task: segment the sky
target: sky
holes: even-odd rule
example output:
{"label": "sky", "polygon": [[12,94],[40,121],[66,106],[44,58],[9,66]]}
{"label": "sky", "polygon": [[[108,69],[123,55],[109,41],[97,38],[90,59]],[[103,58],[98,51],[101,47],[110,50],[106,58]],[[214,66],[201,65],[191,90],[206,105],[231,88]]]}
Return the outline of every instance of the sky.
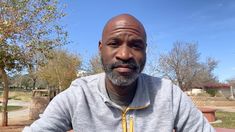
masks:
{"label": "sky", "polygon": [[127,13],[132,15],[139,19],[143,24],[145,26],[148,37],[148,45],[151,49],[151,55],[148,55],[148,60],[154,60],[155,58],[151,58],[153,53],[157,59],[160,54],[169,52],[173,47],[173,43],[177,41],[196,43],[198,44],[198,51],[200,54],[200,61],[205,62],[206,58],[211,57],[219,62],[217,67],[214,72],[218,79],[222,82],[235,77],[235,0],[158,0],[60,0],[61,3],[67,6],[64,11],[67,15],[61,21],[62,24],[68,32],[70,43],[64,47],[69,51],[80,55],[86,64],[90,58],[98,53],[98,41],[100,40],[103,27],[107,21],[114,16],[124,13]]}

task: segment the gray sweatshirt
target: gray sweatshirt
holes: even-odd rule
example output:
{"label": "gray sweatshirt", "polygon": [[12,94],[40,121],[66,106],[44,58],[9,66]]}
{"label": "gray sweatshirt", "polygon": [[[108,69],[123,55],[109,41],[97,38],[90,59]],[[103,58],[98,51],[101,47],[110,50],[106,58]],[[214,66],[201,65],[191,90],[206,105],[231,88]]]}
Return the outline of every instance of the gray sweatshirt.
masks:
{"label": "gray sweatshirt", "polygon": [[174,128],[176,132],[215,132],[214,128],[210,125],[203,115],[195,106],[189,98],[180,89],[180,88],[174,85],[168,80],[149,76],[145,74],[141,74],[138,79],[138,86],[132,103],[125,109],[111,101],[108,96],[105,86],[105,73],[89,76],[77,79],[73,81],[70,87],[55,97],[50,103],[44,112],[40,119],[36,120],[30,127],[26,127],[22,132],[45,132],[49,131],[54,132],[64,132],[72,129],[76,132],[93,132],[97,131],[102,132],[172,132]]}

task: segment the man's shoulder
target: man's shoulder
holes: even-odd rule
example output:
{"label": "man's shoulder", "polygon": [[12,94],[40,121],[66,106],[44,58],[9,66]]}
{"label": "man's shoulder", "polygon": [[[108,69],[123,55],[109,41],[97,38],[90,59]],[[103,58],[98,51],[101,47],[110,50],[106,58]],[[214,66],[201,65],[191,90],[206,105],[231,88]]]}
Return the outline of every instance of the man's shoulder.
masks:
{"label": "man's shoulder", "polygon": [[143,73],[142,72],[141,76],[145,82],[151,83],[149,82],[156,83],[161,83],[168,84],[172,84],[172,81],[168,79],[160,77],[153,76]]}
{"label": "man's shoulder", "polygon": [[105,74],[103,73],[98,73],[100,74],[96,74],[82,77],[75,79],[71,84],[69,88],[70,89],[73,91],[74,90],[78,91],[78,89],[82,90],[82,91],[86,90],[85,91],[89,89],[93,89],[93,90],[97,88],[95,87],[98,87],[103,81],[105,77]]}
{"label": "man's shoulder", "polygon": [[68,89],[65,90],[66,95],[67,94],[71,93],[69,94],[76,94],[78,95],[82,93],[91,93],[89,92],[94,91],[96,90],[98,86],[101,81],[100,81],[103,77],[104,79],[104,74],[102,73],[98,74],[92,75],[81,77],[80,77],[74,80],[71,84]]}
{"label": "man's shoulder", "polygon": [[140,81],[144,84],[142,84],[145,88],[150,90],[153,93],[158,93],[159,96],[161,93],[164,94],[170,94],[174,85],[171,80],[164,78],[151,76],[146,74],[141,74],[142,81]]}
{"label": "man's shoulder", "polygon": [[92,83],[97,82],[97,84],[99,80],[103,78],[104,78],[105,74],[103,73],[98,73],[100,74],[96,74],[82,77],[75,79],[72,83],[72,84],[75,83],[75,84],[80,83],[78,84],[85,83]]}

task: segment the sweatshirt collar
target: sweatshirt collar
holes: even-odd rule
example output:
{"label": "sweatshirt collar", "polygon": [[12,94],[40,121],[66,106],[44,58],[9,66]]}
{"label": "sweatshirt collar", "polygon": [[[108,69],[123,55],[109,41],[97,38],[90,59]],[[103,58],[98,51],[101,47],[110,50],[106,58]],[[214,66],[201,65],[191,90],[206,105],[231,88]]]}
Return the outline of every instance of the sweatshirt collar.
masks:
{"label": "sweatshirt collar", "polygon": [[[150,99],[147,84],[143,83],[145,82],[144,78],[144,74],[140,74],[138,78],[138,84],[136,92],[132,102],[131,103],[128,107],[130,107],[132,109],[136,109],[145,108],[149,106],[150,104]],[[100,77],[99,78],[98,88],[98,92],[100,95],[103,101],[107,104],[115,107],[122,108],[122,107],[111,101],[108,95],[105,85],[105,73],[102,73]]]}

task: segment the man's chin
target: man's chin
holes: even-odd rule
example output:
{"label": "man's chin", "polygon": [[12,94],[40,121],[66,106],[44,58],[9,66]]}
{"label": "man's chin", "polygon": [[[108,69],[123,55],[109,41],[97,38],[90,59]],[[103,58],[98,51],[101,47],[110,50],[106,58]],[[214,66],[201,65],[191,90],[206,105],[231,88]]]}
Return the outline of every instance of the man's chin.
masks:
{"label": "man's chin", "polygon": [[120,76],[127,77],[128,78],[136,75],[137,74],[138,74],[136,71],[131,69],[132,70],[126,70],[114,69],[112,72],[112,74],[116,76]]}
{"label": "man's chin", "polygon": [[115,85],[120,86],[126,86],[130,85],[135,82],[139,75],[140,74],[134,73],[135,74],[129,73],[124,73],[126,74],[113,72],[112,73],[108,73],[108,77],[111,82]]}

